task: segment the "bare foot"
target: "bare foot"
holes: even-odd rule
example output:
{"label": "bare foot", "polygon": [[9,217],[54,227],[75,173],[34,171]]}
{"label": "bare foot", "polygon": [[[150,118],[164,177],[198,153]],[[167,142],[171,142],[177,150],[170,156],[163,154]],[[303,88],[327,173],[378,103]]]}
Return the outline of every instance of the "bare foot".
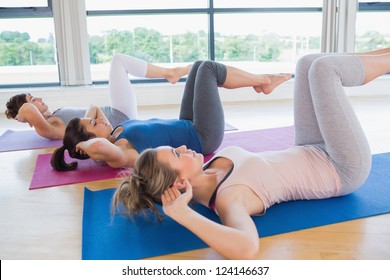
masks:
{"label": "bare foot", "polygon": [[192,64],[184,67],[178,67],[169,69],[166,79],[171,83],[174,84],[179,81],[181,77],[187,75],[189,71],[192,66]]}
{"label": "bare foot", "polygon": [[270,82],[265,84],[266,85],[259,86],[255,86],[253,87],[256,92],[259,93],[269,94],[270,93],[278,86],[284,82],[290,80],[291,78],[291,74],[286,73],[284,74],[267,74],[266,76],[269,78]]}

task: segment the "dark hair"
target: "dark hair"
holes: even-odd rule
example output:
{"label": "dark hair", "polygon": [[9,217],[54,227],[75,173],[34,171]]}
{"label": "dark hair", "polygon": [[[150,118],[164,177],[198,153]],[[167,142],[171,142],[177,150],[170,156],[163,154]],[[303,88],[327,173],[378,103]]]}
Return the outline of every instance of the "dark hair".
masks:
{"label": "dark hair", "polygon": [[80,122],[80,118],[73,118],[69,123],[66,128],[63,141],[63,146],[55,150],[51,158],[51,164],[54,169],[58,171],[68,171],[73,170],[77,168],[77,162],[66,163],[65,158],[65,151],[68,150],[69,156],[73,158],[82,159],[86,159],[90,156],[76,152],[76,145],[79,143],[96,137],[96,135],[92,133],[87,132]]}
{"label": "dark hair", "polygon": [[19,110],[24,103],[27,103],[26,96],[28,95],[25,93],[21,93],[23,94],[18,94],[10,98],[6,104],[6,108],[5,115],[6,115],[8,119],[14,119],[18,113]]}
{"label": "dark hair", "polygon": [[[179,176],[178,172],[174,170],[168,165],[157,160],[157,154],[155,149],[147,149],[141,153],[135,162],[133,170],[116,191],[113,197],[112,204],[112,212],[118,212],[126,215],[130,217],[141,214],[148,215],[148,211],[155,215],[159,221],[163,221],[163,216],[154,203],[161,204],[161,196],[165,190],[173,185],[175,181]],[[123,206],[122,210],[120,206]]]}

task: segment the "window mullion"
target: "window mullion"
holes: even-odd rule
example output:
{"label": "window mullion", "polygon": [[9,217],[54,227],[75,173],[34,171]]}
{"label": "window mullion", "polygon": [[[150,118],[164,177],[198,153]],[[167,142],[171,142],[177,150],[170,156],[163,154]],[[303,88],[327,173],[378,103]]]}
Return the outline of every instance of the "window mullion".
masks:
{"label": "window mullion", "polygon": [[337,37],[337,52],[354,52],[355,39],[356,15],[358,5],[356,0],[351,0],[349,1],[340,1],[338,7],[338,13],[337,18],[338,16]]}
{"label": "window mullion", "polygon": [[321,52],[336,52],[336,28],[337,20],[336,16],[337,6],[337,0],[330,0],[328,1],[324,1],[323,4],[322,36],[321,37]]}

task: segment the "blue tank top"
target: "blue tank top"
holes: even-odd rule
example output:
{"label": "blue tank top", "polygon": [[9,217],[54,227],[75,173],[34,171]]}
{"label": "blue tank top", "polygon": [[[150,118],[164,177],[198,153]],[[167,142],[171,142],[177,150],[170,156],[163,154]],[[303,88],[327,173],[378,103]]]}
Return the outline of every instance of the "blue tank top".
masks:
{"label": "blue tank top", "polygon": [[119,125],[124,128],[122,132],[118,137],[117,140],[124,138],[140,153],[147,148],[155,148],[161,146],[170,146],[175,148],[184,145],[188,148],[203,154],[203,147],[196,131],[191,122],[187,120],[169,119],[161,119],[153,118],[155,119],[143,120],[128,120]]}

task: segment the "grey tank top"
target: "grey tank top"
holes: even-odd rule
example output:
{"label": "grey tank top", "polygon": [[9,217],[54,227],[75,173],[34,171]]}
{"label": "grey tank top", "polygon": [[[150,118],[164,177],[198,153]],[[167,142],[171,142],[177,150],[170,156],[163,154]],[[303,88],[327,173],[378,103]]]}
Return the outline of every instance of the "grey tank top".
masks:
{"label": "grey tank top", "polygon": [[[85,108],[67,107],[63,107],[53,112],[53,114],[49,117],[56,117],[62,120],[65,125],[66,127],[70,121],[75,118],[83,118],[87,110]],[[125,114],[118,110],[109,106],[103,106],[105,107],[100,107],[114,128],[123,122],[129,119]]]}

